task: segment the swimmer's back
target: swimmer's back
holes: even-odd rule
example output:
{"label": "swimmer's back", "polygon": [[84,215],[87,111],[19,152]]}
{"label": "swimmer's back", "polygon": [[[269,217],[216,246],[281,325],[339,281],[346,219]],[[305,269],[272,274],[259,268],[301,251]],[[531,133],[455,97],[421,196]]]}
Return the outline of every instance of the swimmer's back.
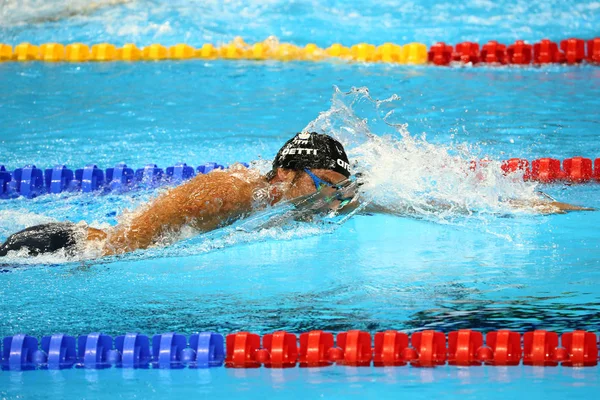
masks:
{"label": "swimmer's back", "polygon": [[206,175],[199,175],[187,182],[170,190],[157,198],[148,205],[135,212],[127,221],[117,226],[115,230],[109,233],[105,246],[104,254],[118,254],[139,249],[144,249],[156,243],[164,233],[178,230],[184,225],[188,225],[201,232],[210,231],[236,219],[253,210],[256,191],[266,186],[266,180],[256,171],[240,167],[222,171],[214,171]]}

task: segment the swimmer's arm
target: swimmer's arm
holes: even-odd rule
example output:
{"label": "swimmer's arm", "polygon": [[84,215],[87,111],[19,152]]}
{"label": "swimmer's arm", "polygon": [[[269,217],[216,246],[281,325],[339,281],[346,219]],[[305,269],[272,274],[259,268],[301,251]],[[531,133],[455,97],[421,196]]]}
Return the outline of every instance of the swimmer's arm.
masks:
{"label": "swimmer's arm", "polygon": [[458,213],[464,213],[466,210],[450,206],[450,205],[437,202],[431,202],[425,206],[418,209],[413,206],[407,205],[401,208],[385,206],[371,203],[362,209],[360,213],[363,214],[384,214],[400,216],[413,215],[425,211],[430,212],[441,211],[445,211],[453,209]]}
{"label": "swimmer's arm", "polygon": [[206,175],[200,175],[188,182],[165,193],[137,213],[130,222],[117,225],[114,231],[109,234],[104,249],[104,255],[119,254],[149,247],[157,242],[164,233],[177,231],[187,224],[200,231],[209,231],[215,229],[229,221],[238,218],[252,209],[252,192],[257,183],[250,180],[239,179],[226,172],[214,172]]}
{"label": "swimmer's arm", "polygon": [[[384,206],[372,203],[366,204],[357,197],[349,203],[341,208],[334,209],[337,214],[344,215],[356,212],[360,215],[387,214],[389,215],[402,216],[417,214],[418,210],[411,206],[405,206],[401,208],[395,207]],[[443,207],[434,208],[433,206],[427,211],[435,212],[433,211],[444,209]],[[450,209],[450,207],[446,207],[445,209]]]}
{"label": "swimmer's arm", "polygon": [[[595,211],[594,208],[585,207],[554,201],[541,200],[537,201],[526,201],[512,200],[508,202],[513,208],[530,209],[534,209],[541,214],[564,214],[571,211]],[[362,213],[369,214],[379,214],[406,215],[417,213],[417,210],[410,206],[400,210],[395,208],[377,205],[371,203],[365,207]],[[453,209],[458,212],[467,212],[463,209],[459,209],[455,206],[437,201],[430,201],[428,204],[431,208],[426,211],[445,211]]]}
{"label": "swimmer's arm", "polygon": [[594,208],[584,207],[566,203],[556,201],[540,200],[529,201],[515,200],[510,200],[509,203],[512,206],[516,208],[532,208],[536,210],[542,214],[564,214],[571,211],[597,211]]}

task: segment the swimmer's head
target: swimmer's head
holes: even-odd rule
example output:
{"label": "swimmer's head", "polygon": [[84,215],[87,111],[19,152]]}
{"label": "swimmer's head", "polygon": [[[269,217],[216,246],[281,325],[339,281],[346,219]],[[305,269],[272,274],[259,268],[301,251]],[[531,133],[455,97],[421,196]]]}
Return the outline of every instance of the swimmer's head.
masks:
{"label": "swimmer's head", "polygon": [[346,178],[351,176],[348,158],[341,143],[330,136],[313,132],[307,133],[298,133],[298,134],[284,144],[277,154],[273,162],[273,169],[268,178],[270,179],[278,168],[296,171],[303,171],[306,169],[320,169],[333,171],[342,175]]}
{"label": "swimmer's head", "polygon": [[339,190],[338,184],[347,180],[351,176],[349,161],[341,143],[327,135],[312,132],[298,134],[284,144],[275,157],[272,171],[267,174],[266,178],[272,185],[272,199],[276,202],[283,199],[292,199],[314,193],[323,190],[323,194],[334,192]]}

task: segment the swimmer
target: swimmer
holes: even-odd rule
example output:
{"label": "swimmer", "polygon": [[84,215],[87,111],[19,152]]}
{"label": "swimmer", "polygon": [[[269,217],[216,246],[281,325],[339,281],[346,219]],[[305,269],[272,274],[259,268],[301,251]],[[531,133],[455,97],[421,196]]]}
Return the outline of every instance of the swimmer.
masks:
{"label": "swimmer", "polygon": [[[223,171],[214,171],[205,175],[199,175],[187,182],[164,193],[150,203],[133,212],[129,218],[110,229],[102,230],[74,223],[51,223],[31,227],[10,236],[0,248],[0,256],[5,256],[9,252],[26,248],[30,256],[64,250],[69,256],[89,248],[99,249],[102,255],[117,255],[164,244],[166,237],[171,237],[185,226],[190,226],[199,233],[211,231],[229,225],[258,211],[284,201],[290,201],[298,207],[304,205],[299,199],[320,200],[319,207],[306,208],[311,212],[351,212],[359,203],[355,185],[349,184],[351,176],[349,161],[341,143],[327,135],[312,132],[298,134],[284,144],[275,157],[272,170],[264,176],[257,171],[237,165]],[[563,213],[568,211],[589,209],[558,202],[548,199],[528,206],[535,206],[541,213]],[[369,206],[363,212],[398,213],[376,206]],[[514,203],[515,207],[522,207],[526,205]]]}
{"label": "swimmer", "polygon": [[187,182],[166,192],[147,205],[142,206],[123,222],[110,229],[102,230],[71,223],[51,223],[31,227],[10,236],[0,248],[0,256],[6,255],[9,251],[27,248],[30,255],[54,252],[63,249],[69,254],[74,254],[87,248],[100,248],[101,255],[116,255],[150,247],[164,242],[165,238],[180,231],[183,226],[190,226],[199,233],[206,232],[228,225],[257,211],[280,202],[292,200],[318,192],[328,197],[328,204],[333,209],[343,206],[351,199],[334,198],[344,190],[336,185],[347,180],[351,176],[349,161],[341,143],[329,136],[315,133],[299,133],[287,142],[279,151],[274,160],[272,171],[263,176],[257,171],[238,165],[223,171],[215,170],[208,174],[199,175]]}

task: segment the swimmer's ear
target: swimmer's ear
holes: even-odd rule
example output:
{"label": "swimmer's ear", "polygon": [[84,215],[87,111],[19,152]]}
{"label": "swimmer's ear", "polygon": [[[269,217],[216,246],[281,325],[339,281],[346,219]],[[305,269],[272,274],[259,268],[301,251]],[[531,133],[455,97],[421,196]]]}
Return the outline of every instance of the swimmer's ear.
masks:
{"label": "swimmer's ear", "polygon": [[292,182],[295,178],[297,174],[297,171],[281,168],[277,168],[277,169],[273,177],[274,180],[282,182]]}

